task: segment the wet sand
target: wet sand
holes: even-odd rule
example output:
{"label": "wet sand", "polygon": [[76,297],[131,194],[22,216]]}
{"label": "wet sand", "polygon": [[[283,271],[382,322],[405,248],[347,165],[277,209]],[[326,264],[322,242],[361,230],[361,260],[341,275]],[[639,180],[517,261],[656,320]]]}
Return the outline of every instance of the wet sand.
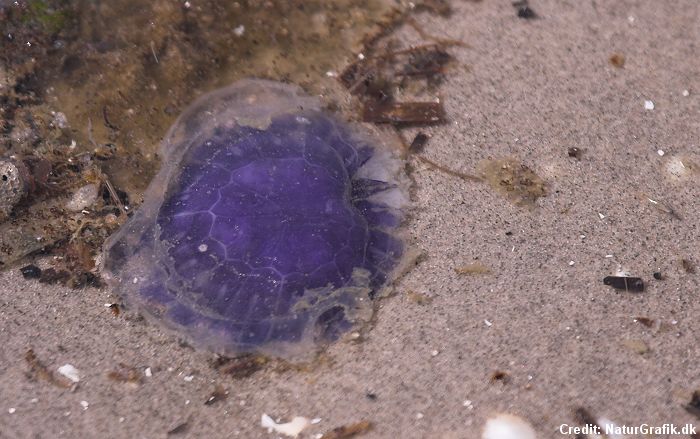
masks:
{"label": "wet sand", "polygon": [[[470,174],[484,158],[516,157],[547,181],[548,194],[531,209],[516,206],[486,185],[454,179],[414,160],[415,208],[409,229],[425,259],[397,284],[397,294],[381,302],[374,327],[361,343],[336,343],[327,352],[328,360],[308,371],[264,369],[243,380],[224,376],[209,366],[209,354],[194,351],[131,312],[116,317],[104,305],[118,300],[102,289],[75,290],[24,280],[16,268],[0,277],[0,437],[73,437],[158,438],[187,421],[172,437],[275,438],[259,425],[262,413],[286,420],[299,416],[322,419],[301,434],[306,438],[344,424],[368,419],[374,426],[366,438],[476,438],[489,415],[505,411],[529,420],[541,438],[557,438],[560,423],[575,423],[574,410],[580,407],[620,425],[700,422],[683,408],[699,385],[700,274],[685,271],[678,260],[685,258],[700,266],[698,136],[700,129],[699,5],[693,1],[568,2],[539,0],[530,3],[540,19],[520,20],[508,1],[457,2],[451,18],[417,15],[417,21],[434,34],[467,42],[471,47],[450,49],[460,63],[440,89],[451,123],[423,130],[433,136],[423,153],[429,159]],[[28,377],[25,354],[29,347],[50,370],[69,363],[80,370],[80,380],[74,392]],[[643,278],[648,287],[642,294],[613,290],[601,281],[619,269]],[[107,375],[121,363],[153,372],[138,385],[113,381]],[[460,275],[454,270],[477,260],[492,270],[488,274]],[[230,392],[228,398],[210,405],[203,404],[218,384]],[[625,56],[624,68],[615,67],[608,60],[613,53]],[[648,198],[672,207],[680,220],[659,209]],[[431,296],[430,303],[417,304],[408,291]],[[567,153],[572,146],[583,151],[579,161]],[[651,328],[635,321],[634,317],[654,319]],[[491,380],[496,371],[506,372],[507,380]],[[653,279],[653,272],[661,272],[666,280]],[[654,110],[645,109],[645,100],[653,101]],[[405,38],[417,38],[409,28]]]}

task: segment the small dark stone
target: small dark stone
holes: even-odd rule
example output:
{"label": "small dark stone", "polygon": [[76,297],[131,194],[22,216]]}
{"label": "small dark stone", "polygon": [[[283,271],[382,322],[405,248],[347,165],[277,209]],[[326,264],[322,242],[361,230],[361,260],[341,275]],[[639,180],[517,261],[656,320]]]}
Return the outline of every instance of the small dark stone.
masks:
{"label": "small dark stone", "polygon": [[38,267],[35,265],[31,264],[24,267],[20,268],[21,273],[25,279],[39,279],[42,273],[42,270]]}
{"label": "small dark stone", "polygon": [[375,393],[371,392],[367,392],[365,396],[366,396],[366,398],[372,401],[376,401],[377,399],[377,395]]}
{"label": "small dark stone", "polygon": [[532,9],[528,6],[524,6],[518,8],[517,16],[520,18],[527,19],[533,19],[538,17],[534,10]]}
{"label": "small dark stone", "polygon": [[582,154],[582,150],[576,147],[570,147],[567,152],[569,157],[580,159]]}
{"label": "small dark stone", "polygon": [[664,277],[661,272],[654,272],[653,275],[654,279],[659,280],[664,280]]}
{"label": "small dark stone", "polygon": [[506,236],[512,236],[513,234],[513,232],[509,231],[508,231],[504,234],[506,234]]}
{"label": "small dark stone", "polygon": [[615,276],[608,276],[603,279],[604,284],[612,287],[616,289],[623,290],[631,292],[644,292],[644,283],[642,279],[637,277]]}

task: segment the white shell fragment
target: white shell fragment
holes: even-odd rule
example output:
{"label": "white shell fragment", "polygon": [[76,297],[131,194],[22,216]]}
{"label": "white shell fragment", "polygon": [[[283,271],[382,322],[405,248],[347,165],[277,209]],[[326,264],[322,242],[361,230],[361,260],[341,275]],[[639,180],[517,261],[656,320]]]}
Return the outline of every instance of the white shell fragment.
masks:
{"label": "white shell fragment", "polygon": [[302,431],[312,424],[307,418],[299,416],[294,417],[290,422],[277,424],[271,417],[264,413],[261,417],[261,425],[263,428],[267,428],[270,433],[275,432],[292,437],[297,437]]}
{"label": "white shell fragment", "polygon": [[67,378],[73,382],[76,383],[80,381],[80,371],[71,364],[66,364],[61,366],[57,369],[59,373]]}
{"label": "white shell fragment", "polygon": [[486,421],[483,431],[482,439],[536,439],[536,434],[531,425],[520,417],[508,414],[497,414]]}

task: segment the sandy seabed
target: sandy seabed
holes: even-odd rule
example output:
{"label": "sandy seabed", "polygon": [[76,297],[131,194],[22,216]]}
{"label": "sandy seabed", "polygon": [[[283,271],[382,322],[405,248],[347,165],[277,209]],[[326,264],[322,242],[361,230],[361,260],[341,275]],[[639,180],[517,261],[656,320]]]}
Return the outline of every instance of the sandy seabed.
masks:
{"label": "sandy seabed", "polygon": [[[329,361],[309,371],[278,371],[268,367],[242,380],[223,376],[209,365],[210,356],[179,344],[177,339],[129,312],[116,317],[103,305],[116,301],[105,289],[72,290],[25,280],[15,268],[1,274],[0,284],[0,438],[88,437],[157,438],[184,423],[174,437],[275,438],[259,425],[263,412],[287,421],[295,416],[322,419],[301,433],[304,438],[362,419],[373,422],[366,438],[477,438],[487,418],[502,411],[525,418],[542,438],[557,438],[561,423],[576,424],[574,411],[579,408],[620,425],[699,423],[684,407],[700,384],[700,295],[700,273],[686,272],[679,259],[700,263],[699,186],[700,100],[700,5],[695,1],[576,1],[540,0],[531,3],[540,19],[520,20],[509,1],[454,2],[455,13],[448,18],[420,15],[416,18],[429,33],[466,42],[471,46],[450,48],[461,66],[440,89],[451,122],[426,130],[432,137],[423,155],[462,172],[473,172],[483,158],[516,157],[547,181],[548,193],[533,210],[515,206],[486,185],[464,181],[415,163],[415,212],[409,228],[425,259],[397,285],[398,294],[382,302],[374,327],[362,343],[337,343],[327,351]],[[74,392],[29,378],[25,354],[30,347],[50,371],[69,363],[80,371],[80,380]],[[616,291],[601,281],[619,270],[643,278],[647,285],[643,293]],[[107,375],[122,363],[151,372],[138,386],[115,381]],[[479,260],[491,273],[461,276],[454,270]],[[228,398],[209,405],[203,404],[218,384],[228,391]],[[429,303],[416,303],[409,291],[432,297]],[[670,206],[680,218],[674,218],[648,199]],[[624,56],[623,68],[610,63],[612,54]],[[583,151],[580,159],[568,156],[569,147]],[[635,321],[636,316],[652,320],[650,327]],[[505,372],[504,379],[492,380],[495,372]],[[662,272],[664,280],[653,279],[653,272]]]}

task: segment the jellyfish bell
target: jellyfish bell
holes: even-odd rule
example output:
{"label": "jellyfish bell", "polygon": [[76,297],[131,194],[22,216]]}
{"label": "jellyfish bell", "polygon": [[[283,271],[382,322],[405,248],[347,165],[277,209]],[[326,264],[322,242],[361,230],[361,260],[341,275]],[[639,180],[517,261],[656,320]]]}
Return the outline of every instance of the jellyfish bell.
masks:
{"label": "jellyfish bell", "polygon": [[225,355],[256,353],[289,359],[305,357],[352,330],[362,328],[372,318],[375,298],[392,285],[408,254],[402,225],[409,205],[408,182],[401,157],[381,137],[360,125],[349,124],[322,110],[320,99],[305,94],[298,86],[248,78],[199,98],[179,117],[162,143],[162,167],[144,194],[144,204],[105,244],[102,270],[109,286],[129,305],[190,341],[193,345]]}

